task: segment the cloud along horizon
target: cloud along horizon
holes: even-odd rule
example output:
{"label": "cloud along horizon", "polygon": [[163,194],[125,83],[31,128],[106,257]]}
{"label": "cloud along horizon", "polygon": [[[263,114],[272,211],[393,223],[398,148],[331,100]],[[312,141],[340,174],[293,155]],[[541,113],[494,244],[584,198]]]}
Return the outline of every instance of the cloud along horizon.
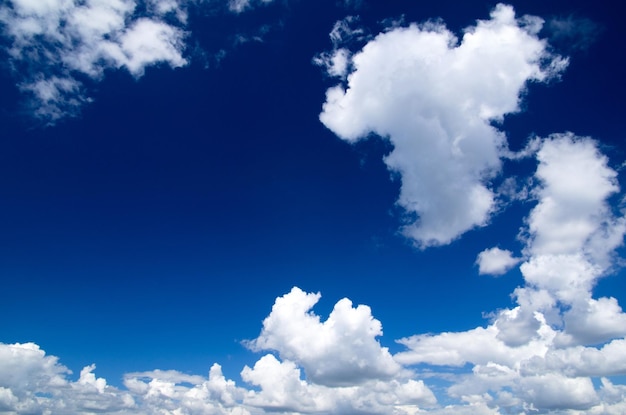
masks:
{"label": "cloud along horizon", "polygon": [[[521,157],[536,157],[537,163],[528,197],[535,203],[522,225],[523,250],[518,254],[498,247],[485,248],[476,259],[480,274],[502,275],[518,264],[524,283],[513,291],[514,307],[492,311],[487,324],[465,331],[415,335],[396,340],[405,349],[394,354],[380,342],[384,327],[367,305],[355,305],[347,298],[339,300],[325,321],[313,311],[321,293],[308,293],[297,287],[277,298],[257,337],[242,344],[262,357],[240,371],[241,382],[225,378],[218,363],[204,376],[159,370],[125,374],[123,389],[109,385],[105,379],[96,377],[94,364],[83,368],[75,381],[69,379],[70,370],[35,343],[0,344],[0,411],[19,414],[36,413],[71,414],[80,413],[261,414],[265,413],[384,414],[516,414],[521,413],[626,414],[626,385],[614,384],[608,377],[626,374],[626,316],[615,297],[593,297],[594,285],[618,266],[617,250],[626,234],[626,217],[613,209],[610,200],[621,196],[616,173],[595,139],[569,133],[557,133],[536,140]],[[314,59],[341,83],[329,89],[319,120],[339,137],[351,143],[375,135],[390,141],[394,148],[383,160],[402,183],[398,203],[410,218],[401,232],[422,249],[451,243],[473,228],[486,226],[497,211],[499,193],[489,187],[492,179],[501,175],[503,162],[512,162],[505,133],[496,127],[503,116],[520,110],[520,98],[529,82],[543,82],[558,76],[567,66],[567,59],[550,53],[547,42],[537,37],[543,21],[536,17],[516,17],[511,6],[497,5],[490,17],[467,29],[460,41],[441,23],[393,27],[366,42],[362,50],[350,51],[333,30],[334,50]],[[82,36],[85,44],[116,29],[113,44],[96,48],[98,59],[76,48],[55,52],[76,71],[101,76],[103,60],[140,76],[145,66],[160,60],[175,68],[186,63],[180,53],[184,36],[174,28],[143,20],[126,29],[110,22]],[[55,78],[46,78],[36,91],[57,106],[48,116],[58,116],[79,94],[65,72]],[[43,26],[44,4],[71,10],[75,3],[50,1],[29,10],[32,28],[51,35]],[[148,54],[135,53],[135,35],[142,39],[148,26],[162,35]],[[119,2],[105,16],[124,16],[130,3]],[[437,396],[431,383],[434,378],[446,383],[445,394]],[[251,5],[249,1],[230,1],[230,7],[238,13]],[[181,10],[180,3],[153,2],[168,11]],[[32,41],[21,27],[19,33],[25,44]]]}
{"label": "cloud along horizon", "polygon": [[[252,367],[244,366],[240,375],[247,388],[223,376],[219,363],[212,366],[207,377],[162,370],[125,374],[123,390],[94,375],[95,365],[84,367],[77,381],[68,380],[69,370],[54,356],[49,356],[36,344],[0,344],[0,408],[20,414],[49,411],[60,414],[93,412],[113,413],[248,414],[272,412],[287,413],[453,414],[460,413],[504,414],[525,412],[554,413],[622,414],[626,409],[626,386],[612,383],[608,377],[626,373],[626,317],[614,297],[592,298],[593,284],[611,270],[613,254],[625,232],[624,217],[611,214],[606,198],[617,192],[616,174],[591,138],[557,133],[543,140],[537,155],[539,162],[535,175],[537,203],[528,216],[524,263],[519,266],[526,284],[514,290],[515,307],[494,312],[488,325],[461,332],[421,334],[397,340],[407,349],[393,355],[379,341],[383,327],[366,305],[355,306],[346,298],[339,300],[325,322],[311,310],[320,298],[320,293],[307,293],[296,287],[277,299],[257,338],[243,343],[247,348],[264,354]],[[448,381],[447,397],[438,397],[419,375]],[[472,370],[437,372],[437,367],[468,368]],[[441,398],[455,400],[455,404],[440,405]],[[592,378],[600,378],[600,386],[595,388]]]}

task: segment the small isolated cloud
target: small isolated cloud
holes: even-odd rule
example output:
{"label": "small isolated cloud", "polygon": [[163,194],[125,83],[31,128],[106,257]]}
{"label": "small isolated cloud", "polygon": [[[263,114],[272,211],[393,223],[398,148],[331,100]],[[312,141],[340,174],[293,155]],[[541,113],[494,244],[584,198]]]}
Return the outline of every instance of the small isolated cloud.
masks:
{"label": "small isolated cloud", "polygon": [[272,2],[275,0],[228,0],[228,7],[231,12],[237,13],[241,13],[252,8],[257,4],[267,4]]}
{"label": "small isolated cloud", "polygon": [[313,63],[324,68],[329,76],[334,77],[345,78],[349,70],[350,56],[350,50],[343,48],[333,50],[332,52],[321,53],[313,59]]}
{"label": "small isolated cloud", "polygon": [[[505,114],[518,111],[521,94],[529,81],[544,81],[557,75],[566,65],[567,61],[548,52],[547,45],[537,34],[542,24],[541,19],[532,17],[516,18],[512,6],[498,5],[492,12],[489,20],[479,20],[475,26],[467,28],[460,41],[441,24],[411,25],[407,27],[394,27],[371,40],[359,51],[350,56],[335,45],[334,52],[321,57],[331,75],[342,75],[345,67],[351,68],[345,85],[341,84],[328,89],[320,118],[323,124],[345,141],[352,142],[368,137],[372,133],[389,140],[394,148],[384,159],[389,169],[400,177],[401,187],[398,203],[411,219],[402,232],[422,248],[447,244],[472,228],[486,225],[495,208],[495,195],[486,182],[500,172],[502,155],[507,147],[505,134],[493,126],[493,121],[502,119]],[[351,58],[347,64],[342,61],[347,57]]]}
{"label": "small isolated cloud", "polygon": [[251,7],[250,0],[229,0],[228,2],[229,8],[232,12],[239,13],[240,13],[247,9]]}
{"label": "small isolated cloud", "polygon": [[497,276],[505,273],[521,261],[521,259],[514,257],[511,251],[507,250],[503,250],[497,247],[487,249],[479,253],[476,262],[479,267],[479,274],[484,275],[492,275]]}
{"label": "small isolated cloud", "polygon": [[143,76],[146,67],[162,63],[174,68],[184,66],[187,62],[183,55],[187,13],[183,2],[175,0],[150,0],[140,4],[146,9],[138,14],[139,3],[134,0],[101,1],[93,0],[78,2],[61,0],[39,1],[11,0],[0,5],[0,22],[3,27],[3,34],[9,41],[7,48],[10,63],[16,75],[21,78],[18,87],[30,97],[34,115],[51,124],[62,117],[75,115],[83,104],[90,101],[85,89],[83,80],[99,81],[107,69],[125,68],[135,77]]}
{"label": "small isolated cloud", "polygon": [[58,358],[49,356],[34,343],[16,344],[0,344],[0,411],[15,414],[51,413],[63,415],[82,413],[123,413],[135,408],[135,402],[130,393],[108,386],[104,378],[96,378],[93,372],[96,366],[90,365],[81,370],[79,379],[73,382],[66,378],[71,372],[58,362]]}

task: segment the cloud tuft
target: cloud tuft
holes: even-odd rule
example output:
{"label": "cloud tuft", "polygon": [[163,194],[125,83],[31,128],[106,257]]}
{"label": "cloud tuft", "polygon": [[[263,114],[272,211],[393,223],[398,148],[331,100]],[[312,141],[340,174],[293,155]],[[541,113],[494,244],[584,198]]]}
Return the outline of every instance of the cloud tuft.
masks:
{"label": "cloud tuft", "polygon": [[521,261],[521,259],[513,257],[512,251],[507,250],[503,250],[497,247],[487,249],[479,253],[476,262],[479,267],[479,274],[484,275],[484,274],[498,276],[504,274]]}

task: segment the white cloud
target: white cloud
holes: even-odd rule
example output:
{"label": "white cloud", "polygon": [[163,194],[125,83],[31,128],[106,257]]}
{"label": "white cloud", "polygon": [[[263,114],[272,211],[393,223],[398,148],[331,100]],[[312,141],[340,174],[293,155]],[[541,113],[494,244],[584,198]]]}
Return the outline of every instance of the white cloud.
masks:
{"label": "white cloud", "polygon": [[[124,376],[124,389],[115,388],[94,374],[95,365],[85,366],[76,381],[68,380],[69,370],[34,344],[0,344],[0,410],[15,414],[46,413],[62,414],[103,413],[132,415],[145,413],[239,415],[274,413],[291,415],[312,413],[339,414],[349,413],[406,415],[420,413],[443,414],[467,414],[548,413],[609,414],[619,414],[622,409],[626,386],[614,385],[605,377],[626,374],[626,339],[614,340],[599,348],[586,346],[556,347],[554,341],[558,331],[548,325],[539,312],[535,314],[538,324],[533,337],[523,344],[512,345],[501,339],[498,324],[504,317],[515,318],[522,305],[512,310],[503,310],[494,323],[485,328],[480,327],[466,332],[414,336],[400,341],[410,350],[393,356],[398,365],[404,365],[392,375],[368,372],[368,376],[351,376],[351,383],[318,382],[302,371],[302,363],[268,354],[262,356],[252,367],[244,366],[240,378],[251,387],[238,386],[233,380],[225,378],[218,363],[211,367],[208,377],[186,374],[173,370],[129,373]],[[256,343],[271,336],[266,329],[272,325],[271,332],[291,333],[293,345],[285,346],[301,361],[307,350],[301,345],[314,339],[307,331],[329,338],[322,330],[325,323],[308,311],[320,296],[294,288],[290,293],[278,298]],[[405,366],[419,363],[434,366],[472,366],[472,373],[463,375],[440,375],[452,382],[447,394],[458,402],[439,407],[431,389]],[[372,337],[379,332],[378,324],[364,324],[356,315],[369,316],[369,310],[353,308],[340,299],[336,306],[351,321],[352,331],[342,324],[328,329],[345,334],[343,341],[351,345]],[[337,343],[323,341],[310,345],[321,366],[326,354],[336,358],[346,371],[354,371],[353,363],[345,361],[344,351]],[[363,357],[372,353],[353,346],[354,354]],[[593,387],[591,376],[603,378],[600,388]],[[328,352],[319,347],[322,342],[337,348]],[[532,303],[519,294],[524,307]],[[287,337],[276,336],[280,345]],[[285,326],[284,332],[275,325]],[[533,304],[545,304],[542,299]],[[304,330],[294,328],[304,324]],[[432,377],[437,371],[427,371]]]}
{"label": "white cloud", "polygon": [[598,299],[589,298],[578,300],[568,311],[564,313],[564,322],[567,332],[568,342],[574,342],[584,344],[600,344],[610,339],[626,335],[626,314],[623,312],[616,299],[612,297],[603,297]]}
{"label": "white cloud", "polygon": [[616,248],[622,244],[626,228],[625,217],[614,215],[607,201],[609,197],[619,191],[615,171],[609,167],[607,158],[598,151],[596,143],[592,139],[566,134],[552,136],[545,140],[537,156],[539,163],[536,174],[539,184],[534,192],[539,200],[527,219],[528,229],[527,246],[524,251],[529,258],[520,268],[527,284],[534,289],[544,290],[568,309],[563,315],[564,331],[558,340],[564,344],[581,344],[602,343],[614,338],[626,335],[626,317],[614,298],[592,299],[591,292],[598,279],[611,270]]}
{"label": "white cloud", "polygon": [[591,139],[562,134],[543,139],[537,155],[539,162],[535,176],[537,183],[533,192],[538,202],[527,217],[526,258],[520,268],[526,285],[515,290],[516,307],[495,312],[490,325],[462,332],[412,336],[398,341],[408,349],[394,356],[397,361],[406,365],[425,364],[440,366],[472,366],[472,374],[460,375],[448,391],[451,397],[467,401],[468,397],[482,397],[484,403],[511,413],[534,411],[553,413],[618,413],[623,407],[606,396],[622,393],[607,380],[606,387],[596,389],[590,378],[626,374],[625,338],[626,332],[626,316],[615,298],[592,298],[592,290],[597,280],[612,269],[615,248],[621,244],[624,235],[623,218],[613,213],[606,199],[619,191],[615,173],[607,164],[607,158],[598,151],[596,143]]}
{"label": "white cloud", "polygon": [[258,0],[254,1],[250,0],[228,0],[228,7],[231,12],[237,13],[241,13],[247,10],[252,8],[257,3],[268,4],[274,1],[272,0]]}
{"label": "white cloud", "polygon": [[418,335],[398,340],[399,343],[405,345],[409,350],[397,354],[393,357],[399,362],[408,365],[423,363],[440,366],[462,366],[468,363],[483,365],[493,363],[510,367],[514,366],[519,362],[536,355],[541,355],[547,351],[547,345],[554,336],[552,329],[544,324],[537,329],[537,339],[530,341],[526,344],[515,347],[508,346],[505,342],[498,338],[499,331],[495,323],[485,328],[480,327],[464,332],[446,332],[434,335]]}
{"label": "white cloud", "polygon": [[[190,0],[41,0],[9,0],[0,3],[0,32],[6,40],[3,44],[9,58],[9,65],[17,81],[18,88],[25,94],[28,108],[35,117],[50,125],[63,118],[78,115],[82,106],[92,100],[88,95],[94,83],[101,81],[108,70],[125,69],[135,78],[143,76],[147,67],[162,65],[177,68],[188,65],[187,41],[190,35],[188,28],[188,7],[193,6],[204,7],[210,2]],[[234,12],[239,13],[260,5],[272,3],[273,0],[223,0],[220,13]],[[271,26],[266,24],[260,27],[254,35],[236,35],[237,42],[253,40],[261,41]],[[221,49],[212,56],[212,60],[219,62],[227,51]],[[208,54],[195,47],[193,54],[207,59]]]}
{"label": "white cloud", "polygon": [[17,75],[24,78],[19,84],[22,91],[31,95],[35,115],[48,122],[53,122],[65,116],[75,115],[83,104],[89,100],[79,79],[86,76],[96,81],[101,79],[106,69],[124,67],[135,77],[142,76],[146,67],[161,63],[165,63],[174,68],[185,65],[188,61],[183,57],[185,33],[183,29],[187,18],[184,2],[173,0],[149,0],[141,18],[135,11],[139,4],[134,0],[90,0],[83,2],[64,0],[33,1],[27,0],[13,0],[0,5],[0,21],[3,25],[5,35],[11,43],[8,50],[12,65]]}
{"label": "white cloud", "polygon": [[334,414],[355,413],[382,414],[412,414],[420,408],[434,405],[436,401],[434,395],[422,382],[410,379],[385,381],[371,380],[357,386],[341,386],[331,387],[308,382],[301,379],[301,373],[294,362],[287,361],[281,362],[271,355],[265,355],[255,364],[253,369],[246,366],[242,372],[242,379],[261,388],[260,392],[249,392],[245,401],[248,405],[259,407],[272,411],[306,413],[330,413]]}
{"label": "white cloud", "polygon": [[134,401],[128,393],[109,387],[104,379],[95,377],[92,372],[96,366],[85,367],[80,373],[80,378],[74,383],[66,378],[71,372],[65,367],[59,364],[56,357],[47,355],[34,343],[16,344],[0,344],[0,408],[13,414],[50,413],[64,415],[99,412],[117,413],[134,408]]}
{"label": "white cloud", "polygon": [[229,0],[228,5],[229,3],[229,9],[232,11],[236,13],[240,13],[252,6],[250,6],[250,0]]}
{"label": "white cloud", "polygon": [[124,381],[126,391],[108,385],[105,379],[96,377],[94,364],[82,369],[78,380],[72,381],[68,379],[70,371],[53,356],[48,356],[34,343],[8,345],[0,343],[0,411],[19,415],[36,413],[62,415],[99,413],[120,414],[143,414],[147,413],[237,415],[251,414],[242,403],[246,391],[236,386],[233,381],[225,379],[218,364],[212,366],[208,378],[195,375],[188,375],[175,371],[156,371],[126,374]]}
{"label": "white cloud", "polygon": [[476,262],[479,267],[479,274],[500,275],[505,273],[518,263],[519,263],[521,259],[513,257],[512,251],[507,250],[503,250],[497,247],[487,249],[479,253]]}
{"label": "white cloud", "polygon": [[313,61],[316,65],[324,67],[327,73],[332,77],[338,77],[342,78],[346,76],[348,72],[350,59],[350,51],[344,48],[340,48],[328,53],[324,53],[320,54],[313,59]]}
{"label": "white cloud", "polygon": [[338,302],[326,321],[321,322],[319,317],[310,311],[320,298],[320,294],[306,293],[294,286],[291,292],[277,299],[270,314],[263,322],[263,329],[259,337],[246,344],[254,350],[270,350],[277,351],[281,358],[296,362],[304,368],[307,378],[321,385],[355,385],[370,379],[386,379],[398,374],[401,368],[393,359],[387,348],[381,346],[376,338],[382,335],[382,327],[380,322],[372,317],[370,308],[361,304],[354,309],[350,300],[344,298]]}
{"label": "white cloud", "polygon": [[[535,192],[539,202],[528,218],[528,230],[532,236],[527,249],[528,255],[539,255],[548,254],[569,255],[581,252],[600,265],[605,266],[608,260],[607,255],[614,250],[617,245],[621,244],[625,226],[623,218],[612,218],[606,199],[619,190],[616,178],[617,173],[607,166],[607,158],[598,151],[596,143],[588,138],[578,138],[569,133],[552,136],[546,140],[537,155],[539,161],[536,176],[542,184]],[[602,238],[597,247],[592,243],[595,238]]]}
{"label": "white cloud", "polygon": [[345,79],[351,68],[351,57],[352,53],[349,49],[349,46],[356,41],[361,41],[367,38],[364,30],[358,26],[359,19],[358,16],[347,16],[347,17],[335,23],[329,35],[329,37],[333,45],[333,50],[329,52],[322,52],[313,58],[313,63],[324,68],[327,74],[331,77],[335,77]]}
{"label": "white cloud", "polygon": [[[294,288],[291,292],[277,299],[272,312],[264,322],[263,333],[252,344],[272,344],[271,336],[280,333],[274,341],[283,342],[282,334],[292,334],[293,345],[283,347],[302,363],[286,359],[281,361],[271,354],[263,355],[252,367],[245,366],[241,372],[241,379],[253,387],[247,389],[224,377],[220,366],[214,363],[207,378],[168,370],[129,373],[124,376],[125,391],[109,386],[105,379],[96,377],[94,364],[83,368],[77,381],[68,380],[69,370],[58,363],[57,357],[48,356],[35,344],[0,345],[0,411],[5,410],[15,414],[44,413],[48,410],[56,414],[89,413],[93,412],[132,415],[150,413],[177,414],[245,415],[269,413],[297,414],[304,413],[343,414],[348,413],[409,415],[436,405],[436,397],[423,381],[415,379],[412,371],[402,369],[374,339],[380,332],[380,323],[372,318],[368,306],[352,308],[348,299],[340,300],[328,320],[323,324],[312,314],[306,313],[320,296]],[[301,368],[314,362],[324,369],[316,377],[303,374]],[[312,355],[304,356],[307,342],[312,343]],[[313,333],[293,329],[302,324]],[[322,336],[316,344],[316,336]]]}
{"label": "white cloud", "polygon": [[236,386],[234,381],[225,378],[219,365],[215,363],[210,370],[208,379],[201,376],[183,374],[176,371],[158,371],[125,374],[124,384],[137,403],[137,409],[132,413],[141,413],[145,411],[152,413],[160,413],[165,410],[173,414],[212,414],[247,415],[251,412],[240,404],[246,393],[245,389]]}
{"label": "white cloud", "polygon": [[167,62],[173,67],[179,67],[187,64],[186,60],[182,57],[180,52],[184,47],[182,40],[183,34],[180,30],[162,22],[157,22],[147,19],[140,19],[121,36],[120,41],[120,48],[123,53],[120,57],[119,53],[112,52],[118,65],[126,67],[130,73],[137,77],[143,75],[144,71],[146,67],[162,61]]}
{"label": "white cloud", "polygon": [[[349,65],[353,68],[347,79],[347,86],[339,85],[328,89],[320,119],[327,127],[344,140],[354,142],[373,133],[390,140],[394,148],[384,160],[389,169],[400,176],[402,183],[398,204],[410,215],[418,215],[417,219],[403,228],[404,233],[422,247],[446,244],[472,228],[486,225],[494,209],[495,196],[485,183],[501,170],[500,156],[506,152],[506,136],[492,125],[492,121],[501,119],[505,114],[518,111],[520,96],[528,81],[542,81],[559,73],[566,64],[565,60],[550,55],[544,42],[536,36],[542,20],[535,18],[516,19],[512,7],[499,5],[491,13],[491,20],[482,21],[467,29],[460,43],[444,26],[432,23],[421,26],[397,27],[377,36],[351,57]],[[340,74],[330,54],[325,63],[332,73]]]}
{"label": "white cloud", "polygon": [[521,379],[518,388],[524,400],[530,403],[529,408],[540,408],[546,410],[557,410],[588,409],[598,403],[598,398],[590,378],[570,377],[566,377],[559,374],[552,373],[550,374],[525,377]]}
{"label": "white cloud", "polygon": [[329,37],[335,49],[339,48],[343,45],[346,45],[355,40],[362,40],[365,36],[365,32],[363,28],[358,27],[359,20],[359,16],[348,16],[343,19],[336,22],[329,34]]}
{"label": "white cloud", "polygon": [[520,362],[521,374],[526,375],[532,375],[559,372],[568,376],[579,377],[592,377],[619,375],[626,373],[626,339],[616,339],[599,348],[593,347],[578,346],[565,348],[551,348],[543,355],[539,354]]}

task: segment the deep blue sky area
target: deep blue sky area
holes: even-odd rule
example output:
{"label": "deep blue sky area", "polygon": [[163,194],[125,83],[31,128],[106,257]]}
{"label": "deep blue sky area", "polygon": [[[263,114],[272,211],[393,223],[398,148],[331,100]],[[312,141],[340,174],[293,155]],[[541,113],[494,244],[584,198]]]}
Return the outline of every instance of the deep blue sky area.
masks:
{"label": "deep blue sky area", "polygon": [[[363,1],[360,8],[340,6],[336,0],[273,2],[236,16],[194,6],[190,10],[187,67],[150,66],[139,80],[123,70],[107,69],[101,82],[85,81],[93,101],[81,107],[80,114],[46,126],[30,116],[25,98],[18,90],[19,76],[2,64],[0,84],[0,342],[35,342],[75,372],[92,362],[111,385],[120,385],[123,373],[160,368],[204,375],[214,361],[223,365],[227,377],[236,377],[244,364],[252,365],[256,357],[238,342],[256,337],[275,299],[295,286],[323,295],[315,310],[324,319],[338,300],[346,296],[356,304],[368,304],[383,326],[382,344],[395,352],[403,349],[393,340],[414,334],[466,330],[489,323],[482,314],[512,306],[511,292],[524,281],[516,268],[499,279],[477,274],[476,254],[496,244],[519,254],[522,244],[516,237],[534,201],[516,202],[491,220],[490,226],[470,231],[451,245],[420,250],[398,232],[404,217],[396,202],[400,186],[381,160],[392,149],[389,143],[373,137],[353,145],[341,140],[318,120],[327,88],[337,83],[311,62],[314,56],[333,47],[328,36],[336,20],[355,14],[373,36],[383,29],[382,19],[402,17],[407,24],[440,17],[457,36],[477,19],[486,19],[495,2]],[[597,37],[587,46],[576,48],[571,42],[554,40],[555,51],[570,57],[570,65],[559,80],[529,86],[522,100],[522,113],[507,116],[501,126],[506,131],[511,149],[522,149],[529,136],[568,131],[598,139],[615,169],[626,160],[623,143],[624,85],[623,25],[616,2],[523,1],[513,4],[518,15],[586,17],[597,25]],[[610,295],[625,302],[626,283],[621,271],[599,281],[597,295]],[[529,174],[536,166],[534,159],[505,165],[504,172]],[[262,33],[264,40],[232,45],[237,35]],[[221,49],[226,52],[219,62],[215,55]]]}

